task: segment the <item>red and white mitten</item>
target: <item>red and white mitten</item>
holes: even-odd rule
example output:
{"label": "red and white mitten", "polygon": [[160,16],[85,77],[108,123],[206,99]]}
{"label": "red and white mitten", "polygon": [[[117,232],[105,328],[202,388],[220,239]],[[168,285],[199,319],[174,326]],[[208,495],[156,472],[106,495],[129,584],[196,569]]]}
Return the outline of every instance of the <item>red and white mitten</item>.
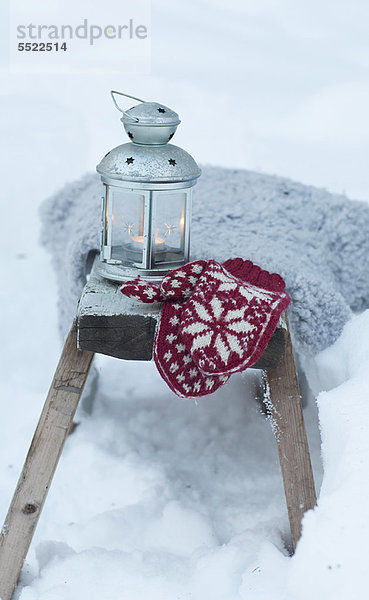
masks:
{"label": "red and white mitten", "polygon": [[186,348],[201,371],[208,375],[219,375],[242,371],[256,362],[262,355],[275,329],[281,314],[289,305],[290,297],[284,290],[284,283],[281,276],[264,271],[249,261],[236,262],[238,258],[224,263],[240,276],[234,276],[223,266],[212,260],[208,262],[199,279],[195,289],[185,304],[181,316],[180,335]]}
{"label": "red and white mitten", "polygon": [[[164,302],[161,316],[154,342],[154,359],[160,374],[172,390],[181,397],[197,397],[212,393],[226,382],[232,372],[243,370],[258,360],[265,348],[277,324],[281,312],[288,306],[290,298],[285,292],[285,283],[278,274],[271,274],[252,263],[239,258],[227,260],[222,266],[214,261],[195,261],[173,271],[164,278],[160,287],[137,278],[122,285],[120,289],[128,297],[145,303]],[[196,320],[190,318],[193,308],[197,314]],[[257,323],[250,321],[250,315],[258,318]],[[183,333],[184,323],[192,328]],[[227,327],[221,326],[222,314]],[[220,352],[220,362],[213,357]],[[259,320],[264,309],[264,320]],[[209,300],[210,309],[205,306]],[[198,336],[201,342],[194,342]],[[198,304],[192,305],[193,299]]]}

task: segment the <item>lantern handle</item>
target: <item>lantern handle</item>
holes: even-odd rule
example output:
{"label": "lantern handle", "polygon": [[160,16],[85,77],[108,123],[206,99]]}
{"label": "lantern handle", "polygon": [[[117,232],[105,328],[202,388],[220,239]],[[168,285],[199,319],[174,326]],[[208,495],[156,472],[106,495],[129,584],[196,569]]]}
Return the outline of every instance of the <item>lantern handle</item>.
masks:
{"label": "lantern handle", "polygon": [[133,117],[126,112],[125,110],[121,109],[116,100],[114,96],[114,94],[115,94],[138,101],[144,103],[145,101],[136,97],[117,91],[111,89],[110,93],[113,100],[114,104],[119,111],[125,116],[133,121],[138,122],[140,121],[137,117]]}

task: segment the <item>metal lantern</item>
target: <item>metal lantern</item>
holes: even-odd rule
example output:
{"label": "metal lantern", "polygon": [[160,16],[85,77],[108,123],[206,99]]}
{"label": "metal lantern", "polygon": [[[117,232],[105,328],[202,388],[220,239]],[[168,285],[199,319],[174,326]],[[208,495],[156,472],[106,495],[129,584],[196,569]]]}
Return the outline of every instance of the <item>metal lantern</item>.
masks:
{"label": "metal lantern", "polygon": [[[136,277],[158,281],[169,271],[188,262],[189,255],[192,190],[201,172],[193,158],[181,148],[168,143],[173,136],[180,121],[177,113],[164,105],[154,102],[146,102],[119,92],[112,91],[111,95],[116,106],[124,115],[121,119],[130,142],[119,146],[108,152],[96,168],[104,185],[102,215],[102,231],[101,250],[98,272],[108,279],[122,281]],[[113,94],[117,94],[138,100],[139,104],[127,110],[121,110]]]}

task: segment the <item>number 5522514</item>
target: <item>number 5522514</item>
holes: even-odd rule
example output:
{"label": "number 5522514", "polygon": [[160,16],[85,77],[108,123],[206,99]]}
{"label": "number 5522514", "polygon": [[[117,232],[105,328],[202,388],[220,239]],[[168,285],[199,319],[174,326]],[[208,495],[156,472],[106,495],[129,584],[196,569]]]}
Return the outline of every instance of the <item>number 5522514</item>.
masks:
{"label": "number 5522514", "polygon": [[62,51],[67,51],[67,46],[65,41],[61,45],[57,42],[54,43],[50,42],[46,43],[40,42],[32,42],[34,43],[29,42],[23,43],[25,42],[18,42],[18,51],[33,52],[37,51],[38,52]]}

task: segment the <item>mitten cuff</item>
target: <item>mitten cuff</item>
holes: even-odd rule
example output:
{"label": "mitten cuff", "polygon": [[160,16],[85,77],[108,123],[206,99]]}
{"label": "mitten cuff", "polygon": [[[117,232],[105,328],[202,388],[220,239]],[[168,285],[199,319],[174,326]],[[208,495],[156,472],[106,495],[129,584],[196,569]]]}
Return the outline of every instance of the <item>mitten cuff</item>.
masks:
{"label": "mitten cuff", "polygon": [[240,258],[233,258],[235,259],[230,259],[223,263],[223,267],[234,276],[246,282],[266,290],[269,291],[283,292],[285,289],[285,283],[282,277],[276,273],[271,273],[262,269],[251,261]]}

